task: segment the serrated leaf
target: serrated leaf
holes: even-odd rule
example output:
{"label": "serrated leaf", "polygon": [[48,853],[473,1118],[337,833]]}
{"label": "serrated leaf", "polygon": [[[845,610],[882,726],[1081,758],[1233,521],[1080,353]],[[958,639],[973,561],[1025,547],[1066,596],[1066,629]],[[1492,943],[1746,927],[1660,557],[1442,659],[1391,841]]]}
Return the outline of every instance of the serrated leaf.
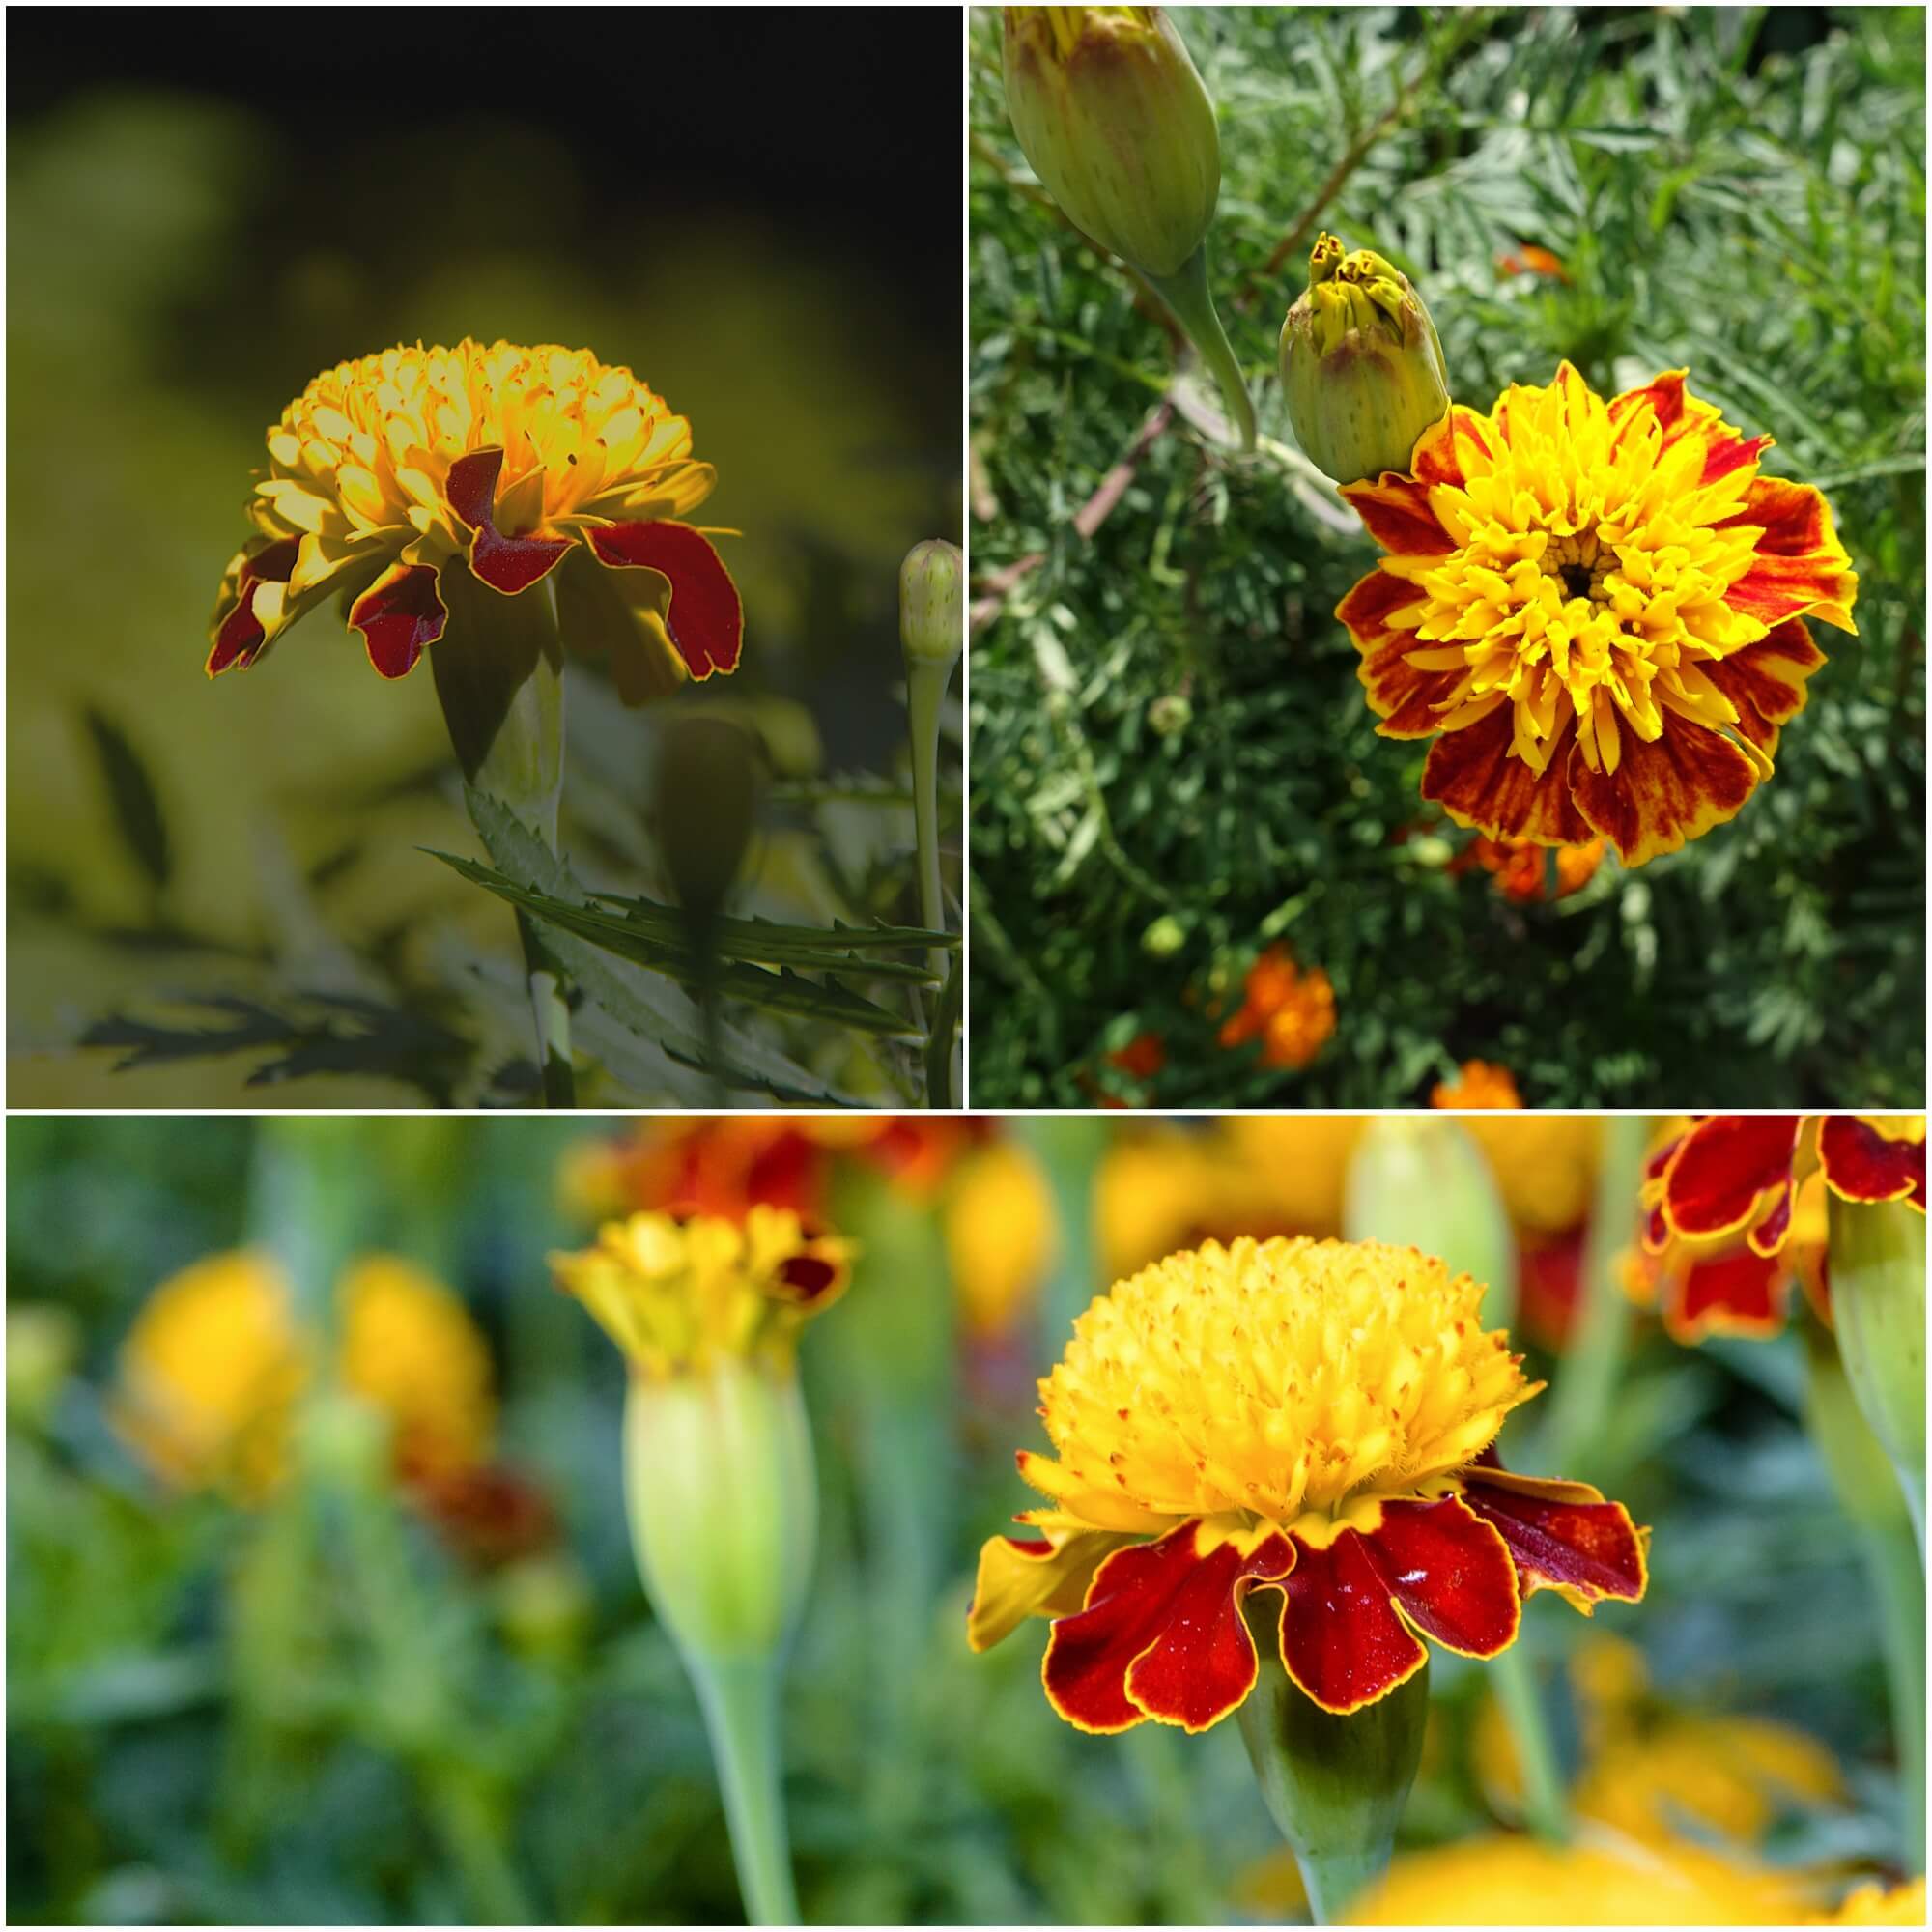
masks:
{"label": "serrated leaf", "polygon": [[143,870],[157,888],[165,887],[171,875],[171,845],[159,800],[143,762],[125,734],[103,714],[90,705],[84,715],[105,780],[119,831]]}

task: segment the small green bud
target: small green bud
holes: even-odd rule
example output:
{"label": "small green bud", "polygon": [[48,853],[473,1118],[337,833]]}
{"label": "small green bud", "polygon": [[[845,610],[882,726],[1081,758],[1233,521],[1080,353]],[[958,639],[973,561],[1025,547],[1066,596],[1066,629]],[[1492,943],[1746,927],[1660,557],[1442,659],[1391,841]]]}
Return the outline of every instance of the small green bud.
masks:
{"label": "small green bud", "polygon": [[1149,706],[1148,719],[1151,729],[1160,738],[1174,738],[1184,732],[1192,721],[1192,708],[1187,696],[1170,692],[1157,697]]}
{"label": "small green bud", "polygon": [[1185,943],[1186,935],[1184,927],[1179,920],[1172,915],[1164,915],[1149,924],[1142,937],[1142,950],[1151,957],[1166,958],[1179,952]]}
{"label": "small green bud", "polygon": [[8,1417],[37,1429],[45,1423],[64,1384],[81,1356],[83,1341],[79,1322],[71,1311],[54,1303],[34,1302],[9,1306],[6,1317],[6,1381]]}
{"label": "small green bud", "polygon": [[951,667],[962,650],[964,622],[963,594],[964,564],[961,551],[950,542],[935,539],[919,542],[907,554],[899,574],[900,636],[907,662]]}
{"label": "small green bud", "polygon": [[1380,256],[1365,248],[1349,253],[1335,237],[1323,232],[1311,253],[1309,287],[1288,312],[1280,336],[1279,366],[1288,413],[1302,450],[1326,475],[1343,484],[1373,478],[1387,470],[1408,472],[1418,440],[1447,413],[1450,406],[1446,368],[1433,320],[1406,277]]}
{"label": "small green bud", "polygon": [[1828,1199],[1828,1269],[1833,1321],[1845,1372],[1863,1416],[1889,1458],[1922,1526],[1926,1452],[1925,1351],[1926,1330],[1926,1218],[1907,1202],[1862,1203],[1847,1201],[1833,1192]]}
{"label": "small green bud", "polygon": [[1215,212],[1221,177],[1215,107],[1176,29],[1159,8],[1130,6],[1004,8],[1003,64],[1009,110],[1016,136],[1033,169],[1072,222],[1092,239],[1151,277],[1171,277],[1201,248]]}
{"label": "small green bud", "polygon": [[717,916],[743,862],[755,822],[759,773],[752,739],[738,727],[718,717],[694,716],[675,722],[665,734],[657,765],[655,800],[660,840],[674,890],[687,914],[699,921]]}

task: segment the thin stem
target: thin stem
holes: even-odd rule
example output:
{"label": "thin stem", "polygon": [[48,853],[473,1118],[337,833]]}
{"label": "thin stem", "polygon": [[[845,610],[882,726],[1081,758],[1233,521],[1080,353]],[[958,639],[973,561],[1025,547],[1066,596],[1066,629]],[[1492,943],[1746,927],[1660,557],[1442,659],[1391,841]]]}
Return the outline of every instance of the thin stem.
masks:
{"label": "thin stem", "polygon": [[544,1105],[552,1109],[570,1109],[576,1106],[575,1077],[571,1054],[571,1025],[561,971],[544,948],[532,921],[521,911],[516,916],[535,1027]]}
{"label": "thin stem", "polygon": [[482,1785],[459,1765],[441,1764],[427,1776],[437,1825],[478,1910],[480,1923],[512,1925],[533,1923],[532,1908],[503,1849],[501,1816]]}
{"label": "thin stem", "polygon": [[800,1922],[789,1859],[781,1774],[777,1664],[768,1661],[728,1661],[691,1655],[686,1658],[697,1690],[713,1749],[741,1890],[751,1923],[769,1926]]}
{"label": "thin stem", "polygon": [[1925,1577],[1917,1539],[1903,1534],[1903,1523],[1892,1527],[1872,1525],[1862,1532],[1865,1557],[1878,1599],[1882,1635],[1900,1767],[1906,1869],[1922,1870],[1925,1861],[1926,1799],[1926,1718]]}
{"label": "thin stem", "polygon": [[[928,931],[946,931],[946,912],[939,854],[937,805],[939,714],[955,659],[940,662],[908,653],[906,661],[908,719],[922,923]],[[928,1093],[928,1104],[939,1109],[957,1105],[952,1070],[953,1054],[950,1038],[936,1044],[928,1063],[942,1071],[942,1091]],[[947,973],[956,969],[947,949],[933,949],[927,961],[943,987]],[[936,1024],[949,1006],[941,991],[936,991],[928,1007]]]}
{"label": "thin stem", "polygon": [[1253,407],[1240,367],[1218,316],[1208,285],[1205,244],[1171,277],[1149,277],[1150,282],[1190,338],[1203,361],[1215,378],[1233,418],[1239,447],[1246,453],[1256,448],[1256,422]]}
{"label": "thin stem", "polygon": [[1490,1663],[1490,1676],[1517,1745],[1522,1776],[1524,1816],[1537,1835],[1552,1843],[1566,1843],[1570,1834],[1568,1807],[1541,1691],[1531,1662],[1520,1639]]}

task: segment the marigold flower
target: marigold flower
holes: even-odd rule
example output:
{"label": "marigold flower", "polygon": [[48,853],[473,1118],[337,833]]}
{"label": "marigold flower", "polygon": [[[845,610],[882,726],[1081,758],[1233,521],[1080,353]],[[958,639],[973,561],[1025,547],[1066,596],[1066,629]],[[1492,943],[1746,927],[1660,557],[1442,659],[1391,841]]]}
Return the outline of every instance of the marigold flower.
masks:
{"label": "marigold flower", "polygon": [[796,1212],[754,1204],[739,1221],[705,1214],[681,1221],[667,1213],[639,1212],[602,1229],[597,1245],[583,1253],[552,1255],[551,1264],[560,1286],[580,1299],[627,1356],[636,1374],[652,1381],[704,1371],[724,1358],[790,1362],[799,1327],[841,1294],[849,1279],[850,1244],[836,1237],[810,1234]]}
{"label": "marigold flower", "polygon": [[1525,243],[1513,253],[1507,253],[1496,256],[1496,266],[1500,274],[1507,278],[1528,273],[1567,282],[1570,278],[1560,259],[1550,251],[1537,244]]}
{"label": "marigold flower", "polygon": [[1868,1925],[1921,1926],[1926,1923],[1927,1912],[1926,1879],[1922,1875],[1889,1889],[1871,1881],[1856,1888],[1833,1912],[1807,1921],[1827,1925]]}
{"label": "marigold flower", "polygon": [[1573,845],[1606,837],[1628,867],[1641,865],[1734,816],[1771,769],[1780,728],[1804,706],[1806,681],[1824,661],[1803,620],[1808,615],[1852,633],[1857,581],[1820,492],[1757,470],[1768,437],[1744,439],[1672,371],[1605,403],[1566,361],[1549,386],[1511,385],[1490,416],[1460,406],[1416,443],[1411,474],[1351,484],[1343,493],[1388,554],[1336,609],[1363,658],[1357,669],[1383,736],[1433,739],[1421,790],[1460,823],[1496,838]]}
{"label": "marigold flower", "polygon": [[480,344],[467,337],[453,348],[397,346],[319,374],[268,432],[269,468],[248,509],[258,532],[229,564],[211,628],[210,676],[256,663],[287,628],[331,593],[339,593],[378,672],[401,678],[450,628],[453,649],[465,649],[465,604],[482,592],[513,598],[551,579],[562,641],[581,653],[608,654],[620,696],[633,704],[737,666],[743,623],[738,591],[706,532],[679,520],[710,495],[716,473],[692,458],[690,426],[628,370],[555,345]]}
{"label": "marigold flower", "polygon": [[1480,1329],[1481,1285],[1410,1248],[1280,1238],[1178,1254],[1119,1284],[1081,1315],[1064,1359],[1039,1385],[1054,1460],[1022,1451],[1019,1472],[1051,1502],[1019,1518],[1035,1535],[992,1538],[983,1548],[968,1640],[982,1650],[1035,1613],[1055,1619],[1042,1668],[1048,1701],[1078,1729],[1116,1733],[1150,1719],[1199,1732],[1242,1704],[1258,1679],[1258,1658],[1241,1611],[1255,1589],[1280,1592],[1279,1645],[1287,1675],[1324,1711],[1349,1714],[1383,1698],[1428,1662],[1423,1635],[1468,1656],[1494,1656],[1516,1639],[1523,1597],[1552,1587],[1586,1614],[1605,1596],[1634,1602],[1645,1592],[1645,1537],[1623,1509],[1585,1485],[1518,1477],[1499,1466],[1492,1443],[1508,1412],[1536,1394],[1502,1334]]}
{"label": "marigold flower", "polygon": [[[212,1255],[170,1277],[152,1293],[123,1344],[112,1420],[156,1474],[182,1488],[224,1488],[250,1501],[265,1495],[285,1473],[291,1409],[311,1380],[315,1353],[298,1320],[292,1288],[272,1257],[252,1251]],[[340,1372],[345,1386],[383,1414],[390,1426],[394,1467],[404,1478],[432,1484],[471,1466],[487,1453],[495,1422],[488,1348],[461,1301],[422,1270],[395,1258],[372,1257],[349,1269],[337,1290],[342,1315]]]}
{"label": "marigold flower", "polygon": [[1455,1080],[1437,1083],[1432,1090],[1431,1106],[1439,1109],[1492,1110],[1522,1109],[1523,1103],[1511,1071],[1505,1066],[1473,1059],[1463,1064]]}
{"label": "marigold flower", "polygon": [[991,1144],[969,1157],[957,1174],[943,1212],[943,1228],[951,1277],[968,1333],[980,1339],[1007,1334],[1035,1299],[1052,1265],[1057,1244],[1057,1227],[1052,1193],[1037,1161],[1017,1143],[1007,1139]]}
{"label": "marigold flower", "polygon": [[1332,982],[1321,968],[1300,969],[1285,946],[1269,947],[1250,967],[1244,984],[1244,1002],[1241,1009],[1222,1025],[1218,1037],[1222,1047],[1236,1047],[1259,1036],[1264,1041],[1259,1064],[1269,1068],[1300,1068],[1311,1062],[1336,1028],[1336,1004]]}
{"label": "marigold flower", "polygon": [[1546,846],[1523,840],[1499,840],[1480,837],[1448,867],[1454,876],[1476,867],[1492,874],[1494,893],[1517,905],[1566,898],[1585,886],[1600,867],[1605,845],[1601,837],[1581,845]]}

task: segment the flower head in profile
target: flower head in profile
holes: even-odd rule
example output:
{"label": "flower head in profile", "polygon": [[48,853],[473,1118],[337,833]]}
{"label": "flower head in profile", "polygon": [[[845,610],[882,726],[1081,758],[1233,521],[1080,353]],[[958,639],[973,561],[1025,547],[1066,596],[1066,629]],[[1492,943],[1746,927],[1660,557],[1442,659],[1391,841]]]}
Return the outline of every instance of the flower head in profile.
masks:
{"label": "flower head in profile", "polygon": [[467,338],[452,348],[401,346],[343,363],[316,377],[267,433],[269,460],[248,510],[257,532],[229,564],[211,628],[210,676],[257,663],[286,629],[332,593],[342,596],[375,668],[386,678],[404,676],[433,643],[446,651],[478,648],[493,600],[554,594],[558,635],[575,651],[607,656],[625,701],[638,703],[692,679],[736,668],[743,626],[738,591],[706,532],[680,520],[709,496],[714,470],[692,457],[690,425],[628,370],[554,345],[480,344]]}
{"label": "flower head in profile", "polygon": [[666,1213],[640,1212],[606,1225],[593,1248],[550,1257],[557,1283],[581,1301],[625,1354],[636,1377],[657,1382],[707,1372],[720,1361],[753,1361],[785,1372],[792,1366],[798,1329],[840,1295],[849,1281],[850,1244],[837,1237],[812,1235],[789,1209],[753,1205],[739,1221],[704,1214],[681,1221]]}
{"label": "flower head in profile", "polygon": [[1769,437],[1743,438],[1672,371],[1605,402],[1566,361],[1549,386],[1511,385],[1489,415],[1459,406],[1416,442],[1409,475],[1389,472],[1343,490],[1386,555],[1336,610],[1362,656],[1358,672],[1383,736],[1432,740],[1421,790],[1459,822],[1494,838],[1577,846],[1601,834],[1631,867],[1676,849],[1737,813],[1771,769],[1781,727],[1804,706],[1806,681],[1824,661],[1804,624],[1807,616],[1852,632],[1857,580],[1818,490],[1758,471]]}
{"label": "flower head in profile", "polygon": [[1218,1037],[1222,1047],[1237,1047],[1258,1037],[1263,1041],[1260,1063],[1264,1067],[1297,1069],[1310,1064],[1336,1029],[1336,1002],[1332,982],[1321,968],[1302,969],[1285,946],[1275,945],[1264,951],[1249,969],[1244,981],[1242,1008],[1220,1027]]}
{"label": "flower head in profile", "polygon": [[1493,1657],[1517,1638],[1523,1597],[1551,1587],[1587,1614],[1602,1598],[1639,1600],[1646,1586],[1645,1537],[1622,1508],[1582,1484],[1527,1479],[1503,1470],[1492,1446],[1508,1413],[1535,1394],[1503,1334],[1480,1327],[1481,1285],[1410,1248],[1277,1237],[1179,1253],[1118,1284],[1081,1316],[1064,1359],[1039,1385],[1052,1458],[1022,1452],[1019,1471],[1049,1502],[1020,1518],[1031,1535],[994,1538],[983,1548],[968,1639],[984,1649],[1035,1613],[1055,1619],[1042,1668],[1048,1701],[1078,1729],[1116,1733],[1150,1719],[1203,1731],[1243,1703],[1258,1679],[1258,1659],[1242,1605],[1258,1589],[1280,1597],[1269,1616],[1288,1676],[1323,1710],[1347,1715],[1380,1699],[1424,1667],[1428,1639],[1468,1656]]}

